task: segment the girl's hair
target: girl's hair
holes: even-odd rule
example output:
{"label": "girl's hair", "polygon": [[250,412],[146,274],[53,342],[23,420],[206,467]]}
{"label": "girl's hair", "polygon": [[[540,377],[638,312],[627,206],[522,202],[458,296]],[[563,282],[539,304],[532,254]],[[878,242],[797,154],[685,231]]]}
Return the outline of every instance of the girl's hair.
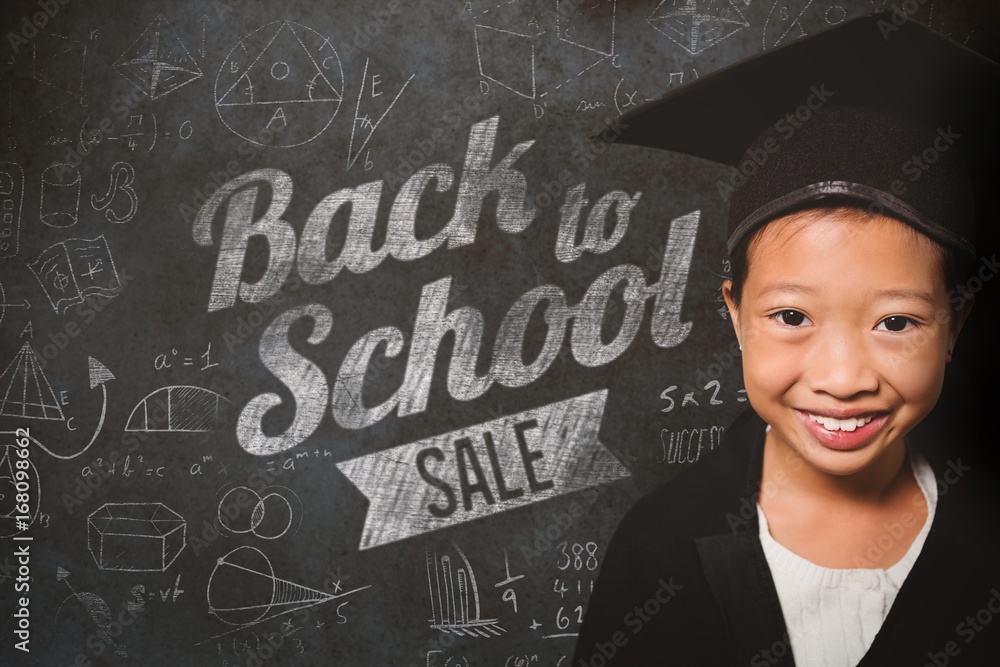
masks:
{"label": "girl's hair", "polygon": [[[834,215],[852,222],[863,223],[883,214],[872,210],[855,200],[839,199],[827,200],[822,206],[807,206],[781,216],[794,214],[804,223],[826,215]],[[943,276],[946,290],[960,294],[965,292],[966,281],[972,274],[974,267],[974,260],[962,253],[941,245],[934,240],[935,246],[939,249]],[[735,305],[739,306],[743,287],[748,275],[750,261],[753,257],[757,239],[768,223],[761,225],[743,242],[734,249],[730,257],[731,278],[732,282],[731,295]],[[921,233],[908,224],[906,225],[915,234]],[[965,303],[963,298],[959,303]]]}

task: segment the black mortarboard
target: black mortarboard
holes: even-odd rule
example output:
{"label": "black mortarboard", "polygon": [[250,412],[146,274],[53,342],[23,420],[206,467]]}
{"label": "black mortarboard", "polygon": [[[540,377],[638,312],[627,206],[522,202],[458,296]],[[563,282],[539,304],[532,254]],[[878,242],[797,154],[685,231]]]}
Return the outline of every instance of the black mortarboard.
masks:
{"label": "black mortarboard", "polygon": [[945,245],[975,256],[975,174],[997,162],[998,116],[993,98],[1000,89],[1000,65],[910,20],[897,24],[898,18],[887,12],[861,18],[747,59],[674,90],[621,116],[616,141],[685,153],[734,166],[732,177],[719,183],[720,191],[731,196],[727,245],[730,253],[763,223],[779,215],[830,198],[849,198],[899,218]]}

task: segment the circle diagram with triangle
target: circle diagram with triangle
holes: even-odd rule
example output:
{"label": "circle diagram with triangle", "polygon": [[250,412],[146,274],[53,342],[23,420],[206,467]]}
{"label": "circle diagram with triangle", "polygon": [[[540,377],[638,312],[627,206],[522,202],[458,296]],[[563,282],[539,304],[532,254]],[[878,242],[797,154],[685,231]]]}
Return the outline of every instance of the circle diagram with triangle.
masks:
{"label": "circle diagram with triangle", "polygon": [[227,56],[217,77],[215,89],[215,104],[221,120],[235,134],[255,144],[282,147],[291,147],[308,143],[320,135],[332,122],[343,101],[344,77],[340,59],[330,40],[311,28],[288,21],[277,21],[265,25],[242,39]]}

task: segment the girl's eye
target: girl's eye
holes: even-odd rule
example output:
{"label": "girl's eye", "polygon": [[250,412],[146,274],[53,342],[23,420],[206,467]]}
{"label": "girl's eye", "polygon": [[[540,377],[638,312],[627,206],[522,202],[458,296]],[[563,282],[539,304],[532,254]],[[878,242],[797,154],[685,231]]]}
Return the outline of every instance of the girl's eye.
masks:
{"label": "girl's eye", "polygon": [[772,314],[769,317],[787,326],[796,327],[800,326],[804,323],[811,323],[805,315],[799,311],[791,309],[785,309]]}
{"label": "girl's eye", "polygon": [[877,325],[876,330],[899,332],[906,330],[908,325],[915,326],[919,326],[919,323],[909,317],[896,315],[888,317],[883,320]]}

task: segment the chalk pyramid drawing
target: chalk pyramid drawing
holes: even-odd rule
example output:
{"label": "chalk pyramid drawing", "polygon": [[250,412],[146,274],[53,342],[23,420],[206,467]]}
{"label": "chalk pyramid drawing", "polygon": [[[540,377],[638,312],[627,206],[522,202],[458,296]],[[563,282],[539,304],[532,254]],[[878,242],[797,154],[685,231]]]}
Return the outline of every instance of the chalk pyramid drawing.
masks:
{"label": "chalk pyramid drawing", "polygon": [[65,416],[47,378],[42,369],[39,357],[26,341],[0,377],[0,389],[3,393],[3,397],[0,401],[0,415],[33,419],[65,421]]}
{"label": "chalk pyramid drawing", "polygon": [[647,22],[656,30],[669,38],[689,53],[694,55],[715,44],[750,26],[737,7],[729,0],[663,0],[648,18]]}
{"label": "chalk pyramid drawing", "polygon": [[230,402],[222,396],[210,390],[195,386],[181,385],[163,387],[147,395],[133,408],[125,427],[126,431],[208,432],[218,430],[225,424]]}
{"label": "chalk pyramid drawing", "polygon": [[162,14],[158,14],[135,41],[118,59],[113,65],[115,70],[153,100],[160,98],[202,77],[203,73],[182,42],[177,36],[172,26]]}
{"label": "chalk pyramid drawing", "polygon": [[271,563],[265,554],[256,548],[245,546],[238,548],[219,558],[210,576],[207,592],[209,612],[227,624],[242,627],[253,625],[287,613],[326,602],[341,596],[336,596],[276,577]]}

